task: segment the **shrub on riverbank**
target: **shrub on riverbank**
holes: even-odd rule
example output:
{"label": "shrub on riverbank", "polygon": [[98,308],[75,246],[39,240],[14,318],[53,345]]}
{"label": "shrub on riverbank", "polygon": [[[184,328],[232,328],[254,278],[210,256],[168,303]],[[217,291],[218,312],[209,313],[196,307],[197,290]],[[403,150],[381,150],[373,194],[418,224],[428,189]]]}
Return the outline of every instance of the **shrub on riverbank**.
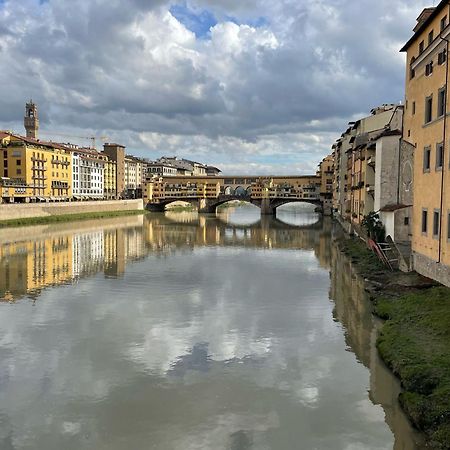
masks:
{"label": "shrub on riverbank", "polygon": [[387,320],[381,331],[377,345],[383,359],[400,378],[405,390],[400,397],[401,404],[416,426],[428,435],[433,449],[450,449],[450,288],[439,287],[405,295],[396,299],[382,299],[377,302],[376,313],[381,317]]}

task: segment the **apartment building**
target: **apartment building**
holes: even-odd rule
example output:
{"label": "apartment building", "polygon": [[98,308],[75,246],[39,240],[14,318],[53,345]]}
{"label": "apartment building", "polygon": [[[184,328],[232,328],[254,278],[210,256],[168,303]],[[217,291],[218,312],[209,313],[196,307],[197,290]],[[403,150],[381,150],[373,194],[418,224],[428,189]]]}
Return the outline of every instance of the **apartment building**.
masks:
{"label": "apartment building", "polygon": [[413,191],[414,201],[412,227],[412,244],[414,269],[421,273],[450,286],[450,165],[449,150],[450,138],[448,132],[448,54],[450,35],[449,19],[450,15],[450,3],[442,1],[435,7],[425,9],[419,16],[411,37],[401,50],[406,53],[405,112],[403,139],[414,146]]}
{"label": "apartment building", "polygon": [[2,143],[0,159],[0,166],[1,202],[8,202],[59,201],[68,200],[72,197],[72,157],[70,148],[51,142],[46,142],[9,133],[2,133]]}
{"label": "apartment building", "polygon": [[334,157],[334,176],[332,180],[333,206],[339,215],[356,226],[360,225],[366,215],[373,211],[377,211],[388,204],[398,203],[398,164],[403,113],[403,105],[386,104],[373,109],[370,115],[354,122],[349,123],[349,127],[341,136],[333,146]]}
{"label": "apartment building", "polygon": [[72,186],[73,198],[76,200],[81,200],[104,199],[104,173],[107,157],[93,149],[79,148],[81,149],[74,149],[72,153]]}
{"label": "apartment building", "polygon": [[125,146],[115,143],[105,143],[104,145],[103,154],[107,155],[110,160],[115,162],[116,186],[116,198],[123,198],[126,196],[125,185]]}

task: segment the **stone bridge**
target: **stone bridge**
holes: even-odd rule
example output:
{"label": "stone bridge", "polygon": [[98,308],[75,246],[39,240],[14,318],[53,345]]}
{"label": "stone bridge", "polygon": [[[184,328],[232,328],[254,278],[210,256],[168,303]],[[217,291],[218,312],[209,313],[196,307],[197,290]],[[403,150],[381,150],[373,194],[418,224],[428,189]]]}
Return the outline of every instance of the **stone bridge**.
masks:
{"label": "stone bridge", "polygon": [[167,198],[158,202],[150,202],[146,204],[146,209],[153,212],[164,212],[167,205],[178,201],[182,201],[190,204],[197,209],[199,213],[215,213],[218,206],[231,201],[245,201],[259,207],[262,215],[275,215],[277,207],[290,203],[309,203],[317,206],[323,213],[323,202],[319,199],[280,198],[253,198],[249,195],[226,195],[222,194],[215,198],[199,198],[191,197]]}
{"label": "stone bridge", "polygon": [[246,201],[260,208],[262,215],[275,215],[278,207],[288,203],[309,203],[315,205],[326,215],[331,214],[331,203],[321,193],[321,180],[318,176],[240,177],[227,176],[215,177],[178,177],[152,178],[147,180],[144,189],[144,201],[148,210],[158,212],[163,212],[168,204],[178,201],[186,202],[197,208],[199,213],[214,213],[217,207],[232,200]]}

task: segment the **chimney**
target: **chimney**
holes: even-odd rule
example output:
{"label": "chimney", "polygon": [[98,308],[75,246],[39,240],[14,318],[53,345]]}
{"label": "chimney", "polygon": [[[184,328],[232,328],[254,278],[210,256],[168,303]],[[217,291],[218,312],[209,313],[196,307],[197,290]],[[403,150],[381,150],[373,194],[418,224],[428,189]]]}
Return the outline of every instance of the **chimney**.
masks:
{"label": "chimney", "polygon": [[437,8],[433,7],[429,7],[424,9],[417,19],[417,23],[413,30],[415,32],[417,32],[420,28],[432,14],[435,10]]}

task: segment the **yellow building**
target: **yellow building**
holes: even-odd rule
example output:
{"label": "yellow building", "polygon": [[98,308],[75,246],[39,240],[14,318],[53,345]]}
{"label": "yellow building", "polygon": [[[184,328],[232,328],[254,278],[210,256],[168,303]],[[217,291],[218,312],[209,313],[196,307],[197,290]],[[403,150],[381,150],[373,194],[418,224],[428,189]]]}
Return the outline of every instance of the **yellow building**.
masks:
{"label": "yellow building", "polygon": [[104,199],[117,199],[116,176],[116,171],[117,163],[111,159],[106,155],[104,155],[105,162],[104,169]]}
{"label": "yellow building", "polygon": [[405,112],[403,136],[404,140],[413,144],[415,148],[413,178],[413,191],[414,201],[412,231],[413,269],[450,286],[450,203],[449,146],[450,142],[448,116],[447,83],[449,72],[448,62],[450,5],[446,1],[442,1],[435,7],[425,9],[419,16],[411,38],[402,49],[407,55],[406,85],[405,94]]}
{"label": "yellow building", "polygon": [[52,201],[70,199],[72,195],[71,184],[72,174],[71,153],[70,149],[56,143],[44,142],[34,139],[11,134],[7,138],[3,137],[2,141],[0,163],[0,173],[2,188],[1,193],[3,202]]}

